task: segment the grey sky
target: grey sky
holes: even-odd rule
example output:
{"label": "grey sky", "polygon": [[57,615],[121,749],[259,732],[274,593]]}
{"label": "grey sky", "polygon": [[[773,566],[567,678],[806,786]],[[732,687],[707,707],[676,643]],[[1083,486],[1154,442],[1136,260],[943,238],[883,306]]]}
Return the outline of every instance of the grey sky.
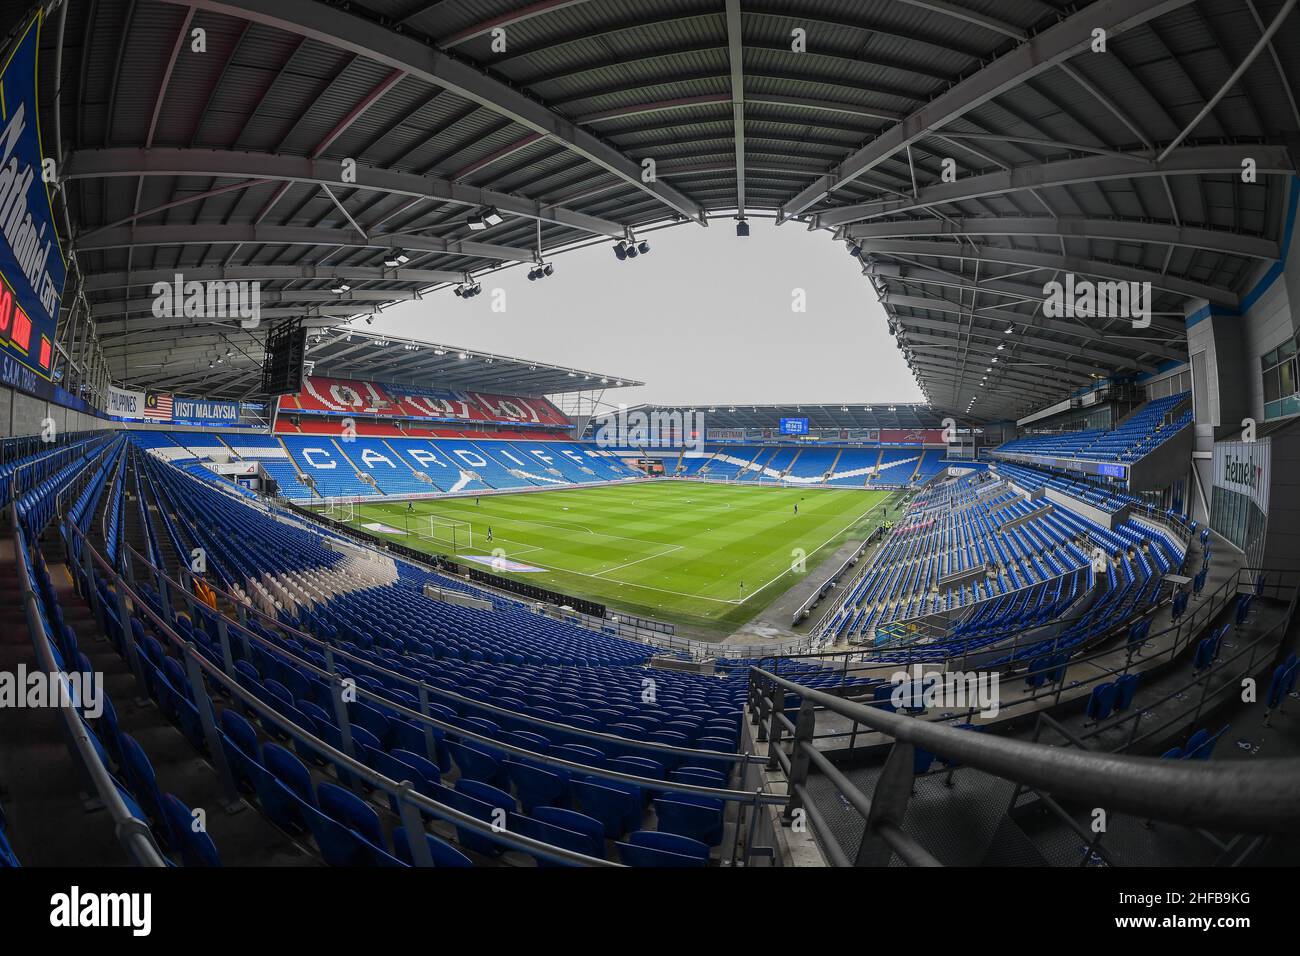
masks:
{"label": "grey sky", "polygon": [[[609,390],[604,399],[616,403],[868,403],[925,401],[886,327],[885,315],[858,264],[825,232],[810,232],[795,223],[777,227],[769,220],[751,220],[752,236],[738,239],[729,220],[715,220],[707,229],[687,224],[649,234],[650,254],[620,263],[607,243],[556,256],[554,276],[530,283],[525,266],[483,277],[483,294],[464,302],[447,291],[392,308],[364,329],[585,369],[646,382],[646,387]],[[792,312],[792,291],[806,290],[807,312]],[[505,289],[505,313],[492,312],[494,288]]]}

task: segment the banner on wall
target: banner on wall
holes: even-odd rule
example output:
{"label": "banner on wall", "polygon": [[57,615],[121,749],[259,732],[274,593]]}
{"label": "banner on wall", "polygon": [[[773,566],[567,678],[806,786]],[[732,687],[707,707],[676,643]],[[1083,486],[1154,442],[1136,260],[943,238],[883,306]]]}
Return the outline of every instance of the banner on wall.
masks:
{"label": "banner on wall", "polygon": [[122,389],[109,385],[107,405],[105,410],[110,416],[128,419],[143,419],[145,415],[145,393],[141,391],[132,391]]}
{"label": "banner on wall", "polygon": [[51,200],[43,174],[37,99],[37,64],[41,15],[38,11],[15,42],[0,70],[0,353],[49,381],[51,375],[59,306],[66,278],[66,265],[57,236]]}
{"label": "banner on wall", "polygon": [[239,423],[240,418],[240,403],[232,401],[215,401],[178,397],[173,397],[171,418],[174,423],[196,425],[227,425]]}
{"label": "banner on wall", "polygon": [[917,429],[881,429],[879,441],[883,443],[894,444],[916,444],[939,445],[946,444],[943,429]]}
{"label": "banner on wall", "polygon": [[1264,513],[1268,513],[1271,446],[1271,439],[1266,438],[1252,442],[1238,441],[1215,442],[1213,452],[1213,485],[1244,496],[1255,503]]}

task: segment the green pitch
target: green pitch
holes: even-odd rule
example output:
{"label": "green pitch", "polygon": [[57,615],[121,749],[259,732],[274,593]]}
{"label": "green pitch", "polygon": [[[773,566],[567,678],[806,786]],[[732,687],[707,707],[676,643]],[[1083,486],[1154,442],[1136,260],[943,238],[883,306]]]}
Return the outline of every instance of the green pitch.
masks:
{"label": "green pitch", "polygon": [[[791,587],[802,575],[791,568],[803,553],[805,573],[811,573],[847,539],[864,537],[880,520],[889,491],[807,489],[680,482],[651,482],[611,486],[440,500],[357,505],[354,525],[379,525],[366,530],[414,548],[447,555],[471,567],[473,557],[496,557],[534,570],[508,571],[482,562],[484,568],[628,612],[714,632],[729,632],[747,621]],[[432,530],[430,516],[448,520]],[[457,521],[453,552],[450,521]]]}

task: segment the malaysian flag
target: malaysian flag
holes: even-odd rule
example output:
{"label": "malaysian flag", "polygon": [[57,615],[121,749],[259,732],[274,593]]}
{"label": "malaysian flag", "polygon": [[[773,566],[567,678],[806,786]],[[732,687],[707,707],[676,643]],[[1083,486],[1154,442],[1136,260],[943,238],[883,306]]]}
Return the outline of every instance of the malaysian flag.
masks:
{"label": "malaysian flag", "polygon": [[144,415],[146,419],[165,420],[171,420],[173,413],[173,399],[172,395],[165,393],[148,392],[146,395]]}

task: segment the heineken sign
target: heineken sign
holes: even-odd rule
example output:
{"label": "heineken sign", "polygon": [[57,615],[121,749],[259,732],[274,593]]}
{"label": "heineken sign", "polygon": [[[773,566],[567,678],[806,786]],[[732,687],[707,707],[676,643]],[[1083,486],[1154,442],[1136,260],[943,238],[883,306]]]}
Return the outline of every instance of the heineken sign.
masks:
{"label": "heineken sign", "polygon": [[1237,441],[1216,443],[1214,450],[1214,486],[1246,496],[1266,512],[1268,501],[1268,481],[1271,450],[1271,439],[1266,438],[1250,442]]}

